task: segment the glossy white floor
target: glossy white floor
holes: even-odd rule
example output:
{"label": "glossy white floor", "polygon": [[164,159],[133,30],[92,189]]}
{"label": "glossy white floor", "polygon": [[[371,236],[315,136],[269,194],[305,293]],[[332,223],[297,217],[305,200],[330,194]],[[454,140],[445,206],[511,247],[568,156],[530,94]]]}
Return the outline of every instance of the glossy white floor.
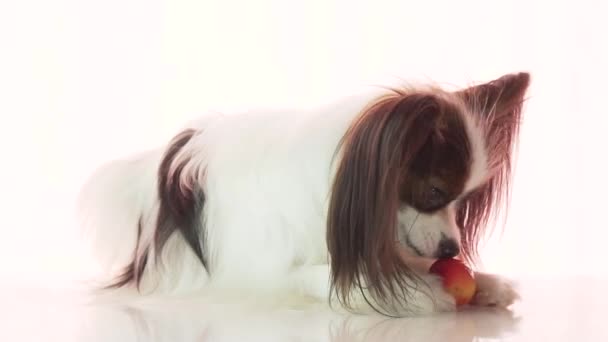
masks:
{"label": "glossy white floor", "polygon": [[113,305],[80,305],[82,297],[60,291],[26,290],[2,290],[0,321],[4,327],[0,329],[0,341],[172,341],[265,341],[460,341],[608,341],[608,322],[605,315],[608,302],[608,279],[580,278],[532,279],[520,279],[523,300],[512,307],[512,311],[480,310],[466,310],[453,314],[419,318],[397,319],[355,316],[345,317],[323,309],[293,310],[250,310],[238,305],[211,304],[201,300],[183,300],[159,301],[135,306]]}

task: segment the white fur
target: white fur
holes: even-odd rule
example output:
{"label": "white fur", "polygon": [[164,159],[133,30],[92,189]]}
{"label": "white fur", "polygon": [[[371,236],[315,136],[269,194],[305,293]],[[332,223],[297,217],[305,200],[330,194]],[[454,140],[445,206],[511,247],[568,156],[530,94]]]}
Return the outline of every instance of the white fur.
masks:
{"label": "white fur", "polygon": [[[113,274],[130,262],[133,256],[137,240],[137,223],[142,213],[151,212],[156,202],[156,168],[160,161],[161,155],[155,151],[143,153],[129,160],[119,160],[103,166],[93,174],[80,195],[79,212],[82,218],[86,236],[90,245],[90,250],[101,269],[103,273]],[[151,230],[153,225],[144,225]]]}
{"label": "white fur", "polygon": [[472,304],[482,306],[489,306],[508,307],[516,301],[520,299],[515,283],[503,277],[496,275],[479,272],[475,272],[475,277],[477,289],[476,293],[472,301]]}
{"label": "white fur", "polygon": [[[194,256],[181,240],[182,248],[165,248],[163,264],[147,268],[141,289],[143,293],[168,289],[159,285],[161,280],[172,279],[171,290],[193,291],[202,285],[267,289],[287,287],[290,281],[284,276],[292,271],[294,264],[311,265],[328,263],[324,232],[327,202],[333,167],[331,163],[335,147],[352,120],[377,93],[348,98],[319,110],[308,112],[252,112],[235,115],[213,115],[188,124],[186,128],[203,129],[202,133],[190,141],[179,158],[191,157],[185,174],[204,184],[206,199],[204,217],[207,229],[206,248],[214,275],[212,281],[191,283],[189,273],[200,273],[202,268],[182,269],[185,260],[193,260]],[[105,276],[112,277],[131,261],[135,253],[138,218],[143,215],[142,241],[151,241],[157,212],[157,171],[165,147],[126,160],[116,161],[102,167],[93,175],[82,193],[80,210],[92,242],[92,250]],[[192,179],[183,179],[181,186],[186,186]]]}
{"label": "white fur", "polygon": [[[203,218],[207,234],[204,247],[209,261],[210,277],[182,238],[176,234],[168,241],[158,264],[151,260],[144,273],[141,293],[184,293],[211,287],[226,289],[294,292],[326,301],[329,290],[329,268],[325,236],[328,196],[335,166],[332,161],[336,147],[350,124],[369,102],[380,94],[375,92],[346,98],[339,102],[307,111],[275,111],[211,116],[186,126],[203,131],[187,144],[177,159],[189,161],[179,186],[188,187],[195,183],[202,184],[206,198]],[[115,162],[100,169],[84,189],[82,206],[93,241],[93,249],[105,275],[114,276],[152,241],[157,210],[156,174],[164,149],[157,149],[130,160]],[[435,215],[422,215],[408,232],[400,231],[400,240],[410,234],[429,254],[442,232],[459,240],[454,218],[454,205]],[[421,313],[454,309],[453,300],[443,291],[437,279],[427,276],[436,304],[422,293],[414,293],[411,307],[403,310]],[[485,157],[483,147],[474,149],[475,162],[469,188],[482,182]],[[405,208],[400,214],[400,222],[412,222],[412,212]],[[474,125],[469,125],[473,143],[483,145]],[[142,217],[142,240],[137,242],[137,221]],[[361,300],[358,304],[362,309],[365,305]]]}
{"label": "white fur", "polygon": [[465,120],[464,120],[469,139],[471,143],[472,151],[472,161],[469,178],[468,178],[464,188],[463,194],[465,194],[476,188],[485,182],[489,174],[488,169],[488,157],[486,147],[486,140],[484,136],[484,133],[475,117],[474,113],[469,112],[469,115],[464,116]]}
{"label": "white fur", "polygon": [[442,238],[450,238],[456,241],[460,241],[460,232],[456,223],[456,211],[455,202],[451,202],[450,204],[436,213],[430,214],[422,213],[411,207],[407,206],[403,206],[400,210],[398,216],[399,225],[398,234],[398,240],[403,246],[413,254],[422,253],[421,256],[428,257],[434,257],[438,246]]}

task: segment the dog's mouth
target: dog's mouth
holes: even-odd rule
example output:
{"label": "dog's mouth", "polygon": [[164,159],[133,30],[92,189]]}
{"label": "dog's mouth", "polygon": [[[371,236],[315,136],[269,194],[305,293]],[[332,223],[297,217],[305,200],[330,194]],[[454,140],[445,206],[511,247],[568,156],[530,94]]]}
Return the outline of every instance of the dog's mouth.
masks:
{"label": "dog's mouth", "polygon": [[411,240],[409,236],[410,235],[406,235],[405,242],[406,246],[407,246],[412,250],[413,250],[416,255],[421,257],[425,257],[424,256],[421,250],[417,247],[414,244]]}

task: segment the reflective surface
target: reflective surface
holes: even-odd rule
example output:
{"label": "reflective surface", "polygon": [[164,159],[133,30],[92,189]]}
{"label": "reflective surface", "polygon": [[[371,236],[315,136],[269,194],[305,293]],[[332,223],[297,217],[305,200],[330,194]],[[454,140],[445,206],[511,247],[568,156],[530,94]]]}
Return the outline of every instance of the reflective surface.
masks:
{"label": "reflective surface", "polygon": [[605,318],[605,309],[608,305],[608,279],[577,278],[557,279],[520,279],[523,301],[513,306],[512,311],[468,309],[457,313],[426,317],[402,319],[388,319],[380,317],[344,316],[322,308],[308,309],[262,309],[236,304],[211,303],[202,299],[181,299],[148,301],[129,305],[83,304],[83,297],[72,293],[37,290],[3,290],[1,299],[0,318],[4,326],[0,329],[0,340],[6,341],[265,341],[499,341],[608,341],[608,324]]}

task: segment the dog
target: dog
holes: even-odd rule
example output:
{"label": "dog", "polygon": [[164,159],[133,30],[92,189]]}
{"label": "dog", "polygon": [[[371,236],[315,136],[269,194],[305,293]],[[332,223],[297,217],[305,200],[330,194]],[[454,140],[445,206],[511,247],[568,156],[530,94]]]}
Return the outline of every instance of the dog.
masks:
{"label": "dog", "polygon": [[[530,75],[524,72],[505,75],[491,81],[450,91],[436,86],[411,86],[374,89],[309,109],[252,111],[231,115],[213,114],[189,123],[163,148],[148,151],[128,159],[110,162],[96,170],[82,190],[80,208],[95,257],[102,269],[105,290],[132,288],[140,294],[180,294],[212,288],[298,294],[354,312],[375,312],[398,317],[456,310],[454,299],[444,291],[440,280],[411,261],[438,258],[460,258],[472,267],[478,259],[477,245],[484,230],[505,208],[509,198],[512,167]],[[513,283],[498,275],[476,272],[477,291],[471,305],[508,307],[519,298]]]}

